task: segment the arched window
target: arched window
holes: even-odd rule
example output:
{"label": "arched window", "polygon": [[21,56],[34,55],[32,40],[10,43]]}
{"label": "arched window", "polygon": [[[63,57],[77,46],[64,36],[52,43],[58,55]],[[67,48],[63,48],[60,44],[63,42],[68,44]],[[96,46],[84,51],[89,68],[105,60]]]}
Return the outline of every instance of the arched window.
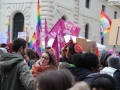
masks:
{"label": "arched window", "polygon": [[88,39],[89,29],[89,25],[87,23],[85,26],[85,38]]}
{"label": "arched window", "polygon": [[12,35],[13,33],[12,37],[13,35],[12,39],[15,40],[13,39],[17,38],[18,34],[18,32],[22,32],[24,27],[24,17],[22,13],[17,13],[14,15],[13,22],[13,31]]}

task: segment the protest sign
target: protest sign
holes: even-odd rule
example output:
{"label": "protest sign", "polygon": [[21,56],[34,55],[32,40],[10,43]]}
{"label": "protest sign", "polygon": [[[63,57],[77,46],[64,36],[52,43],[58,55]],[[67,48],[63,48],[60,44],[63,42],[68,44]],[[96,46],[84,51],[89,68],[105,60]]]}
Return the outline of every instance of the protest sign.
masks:
{"label": "protest sign", "polygon": [[7,42],[7,34],[0,34],[0,44],[4,43],[5,45]]}
{"label": "protest sign", "polygon": [[18,32],[18,38],[22,38],[22,39],[26,40],[26,32]]}

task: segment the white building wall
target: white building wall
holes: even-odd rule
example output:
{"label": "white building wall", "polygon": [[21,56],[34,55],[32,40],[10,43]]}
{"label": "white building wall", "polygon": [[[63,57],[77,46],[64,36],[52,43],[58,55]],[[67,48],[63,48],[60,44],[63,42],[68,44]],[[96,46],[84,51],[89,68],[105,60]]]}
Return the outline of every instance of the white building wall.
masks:
{"label": "white building wall", "polygon": [[[48,21],[48,25],[49,31],[57,21],[57,20],[63,16],[66,16],[67,20],[68,20],[77,24],[81,27],[80,35],[84,37],[85,35],[85,25],[88,24],[89,24],[89,39],[94,40],[99,43],[101,42],[99,36],[100,38],[100,30],[99,32],[100,24],[99,22],[100,18],[100,10],[102,9],[102,5],[105,5],[106,7],[105,13],[111,18],[109,19],[114,19],[114,11],[117,11],[117,18],[119,18],[120,16],[120,8],[113,6],[107,5],[107,1],[105,0],[90,0],[90,7],[89,9],[85,7],[85,1],[87,0],[40,0],[41,2],[41,14],[42,26],[44,30],[44,19],[46,18]],[[13,33],[12,30],[13,22],[12,24],[13,17],[15,14],[15,13],[19,12],[23,13],[23,14],[25,18],[25,24],[29,31],[30,40],[33,33],[36,29],[37,17],[37,1],[39,0],[0,0],[0,33],[6,33],[7,31],[7,22],[8,18],[6,17],[10,16],[11,22],[11,34]],[[109,46],[108,45],[108,43],[109,33],[105,35],[104,44],[107,45],[108,47],[108,49],[113,47]],[[119,48],[116,49],[119,50]]]}

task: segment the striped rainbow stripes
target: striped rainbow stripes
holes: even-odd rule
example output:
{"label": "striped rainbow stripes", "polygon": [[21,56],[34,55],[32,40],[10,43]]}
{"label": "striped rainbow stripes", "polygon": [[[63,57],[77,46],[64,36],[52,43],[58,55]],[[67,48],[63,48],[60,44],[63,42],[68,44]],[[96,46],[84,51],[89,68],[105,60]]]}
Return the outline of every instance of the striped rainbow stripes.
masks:
{"label": "striped rainbow stripes", "polygon": [[39,0],[38,0],[37,13],[37,22],[36,35],[37,35],[36,42],[36,50],[38,55],[40,56],[41,53],[43,49],[42,42],[41,32],[42,30],[41,20],[40,11],[40,7]]}
{"label": "striped rainbow stripes", "polygon": [[8,18],[8,30],[7,35],[8,33],[8,38],[7,43],[10,43],[10,15]]}
{"label": "striped rainbow stripes", "polygon": [[35,43],[36,39],[36,33],[34,32],[30,42],[29,41],[28,47],[32,49],[34,49],[34,45],[33,44]]}
{"label": "striped rainbow stripes", "polygon": [[106,33],[110,32],[111,25],[111,21],[109,17],[102,11],[101,10],[100,19],[100,38],[102,39]]}

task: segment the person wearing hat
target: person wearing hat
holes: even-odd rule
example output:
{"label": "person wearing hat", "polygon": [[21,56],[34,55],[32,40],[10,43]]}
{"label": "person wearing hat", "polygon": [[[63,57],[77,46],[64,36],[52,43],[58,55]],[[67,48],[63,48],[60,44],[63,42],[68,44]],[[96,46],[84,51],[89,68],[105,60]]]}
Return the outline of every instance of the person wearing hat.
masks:
{"label": "person wearing hat", "polygon": [[110,55],[111,57],[111,55],[108,51],[104,50],[100,53],[100,62],[102,66],[102,68],[109,66],[108,65],[108,64],[107,60]]}
{"label": "person wearing hat", "polygon": [[117,56],[111,56],[107,59],[108,65],[108,67],[105,67],[102,71],[101,69],[100,74],[104,74],[105,73],[113,77],[116,83],[116,90],[120,90],[120,69],[119,71],[120,67],[120,58]]}

